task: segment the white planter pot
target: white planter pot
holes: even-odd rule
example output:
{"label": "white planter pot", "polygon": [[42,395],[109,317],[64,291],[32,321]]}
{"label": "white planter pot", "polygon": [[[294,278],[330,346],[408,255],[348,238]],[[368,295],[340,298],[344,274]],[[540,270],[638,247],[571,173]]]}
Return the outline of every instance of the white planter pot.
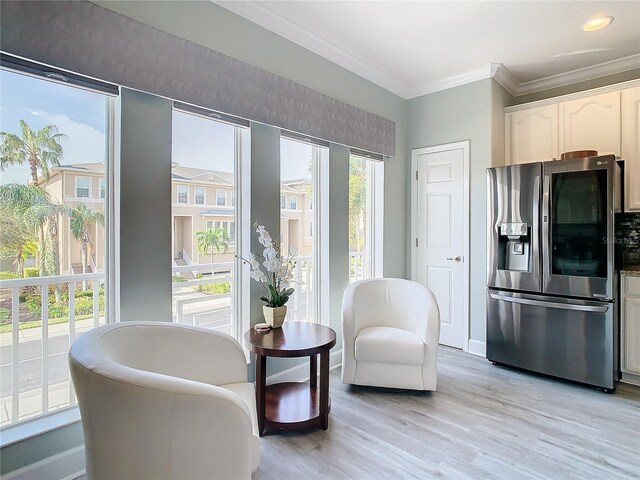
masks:
{"label": "white planter pot", "polygon": [[263,314],[266,322],[273,328],[280,328],[284,322],[287,310],[287,306],[276,307],[274,308],[263,305]]}

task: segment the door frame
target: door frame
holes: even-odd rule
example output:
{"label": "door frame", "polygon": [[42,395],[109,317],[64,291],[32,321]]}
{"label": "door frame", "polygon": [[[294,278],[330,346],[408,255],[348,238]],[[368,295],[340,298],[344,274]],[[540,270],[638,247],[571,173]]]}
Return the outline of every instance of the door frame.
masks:
{"label": "door frame", "polygon": [[470,289],[469,282],[470,275],[469,238],[470,216],[469,196],[470,182],[470,140],[456,142],[412,149],[411,154],[411,261],[411,279],[417,282],[417,269],[418,249],[417,245],[418,223],[417,213],[418,209],[418,195],[417,191],[418,181],[417,175],[418,169],[418,159],[419,155],[462,149],[463,153],[463,249],[462,255],[465,260],[462,293],[463,297],[462,346],[463,351],[468,352],[469,348],[470,327],[469,306]]}

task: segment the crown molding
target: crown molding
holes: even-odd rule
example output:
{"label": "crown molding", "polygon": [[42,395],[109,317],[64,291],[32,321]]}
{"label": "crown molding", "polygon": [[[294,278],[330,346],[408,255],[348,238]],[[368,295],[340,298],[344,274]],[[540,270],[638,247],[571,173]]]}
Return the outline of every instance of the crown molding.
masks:
{"label": "crown molding", "polygon": [[463,85],[491,77],[491,66],[489,65],[461,74],[452,76],[439,80],[426,82],[410,87],[407,90],[408,95],[404,99],[410,99],[429,94],[448,89]]}
{"label": "crown molding", "polygon": [[424,82],[412,85],[402,81],[373,67],[363,60],[346,52],[342,48],[306,31],[294,23],[273,12],[255,0],[238,1],[228,0],[210,0],[215,4],[267,29],[304,48],[407,100],[492,77],[512,95],[516,97],[589,80],[630,70],[640,68],[640,53],[619,59],[523,83],[518,82],[508,69],[502,63],[494,63],[464,73],[433,81]]}
{"label": "crown molding", "polygon": [[551,76],[544,78],[519,84],[514,96],[519,96],[564,86],[605,76],[640,68],[640,54],[636,54],[630,56],[606,62],[560,74]]}
{"label": "crown molding", "polygon": [[266,29],[281,36],[290,41],[307,49],[331,62],[336,64],[393,93],[406,99],[407,87],[404,83],[391,76],[384,73],[371,66],[359,58],[346,52],[341,48],[303,29],[294,23],[272,12],[257,1],[251,0],[242,1],[224,0],[210,0],[214,3],[225,9],[261,26]]}

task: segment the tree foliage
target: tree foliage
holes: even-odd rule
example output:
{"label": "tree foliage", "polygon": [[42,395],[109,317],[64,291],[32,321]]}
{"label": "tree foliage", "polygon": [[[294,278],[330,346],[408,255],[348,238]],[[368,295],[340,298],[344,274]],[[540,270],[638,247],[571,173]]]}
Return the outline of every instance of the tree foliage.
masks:
{"label": "tree foliage", "polygon": [[218,252],[226,252],[229,246],[229,237],[227,231],[221,228],[206,228],[208,229],[197,231],[195,234],[198,246],[198,251],[202,254],[211,254],[212,259],[213,261],[213,252],[214,248]]}

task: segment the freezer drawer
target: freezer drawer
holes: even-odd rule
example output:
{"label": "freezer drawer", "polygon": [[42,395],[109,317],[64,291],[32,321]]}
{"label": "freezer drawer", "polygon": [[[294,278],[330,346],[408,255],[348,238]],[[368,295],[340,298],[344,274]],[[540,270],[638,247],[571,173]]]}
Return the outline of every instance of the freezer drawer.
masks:
{"label": "freezer drawer", "polygon": [[487,299],[487,358],[492,361],[608,389],[614,389],[618,376],[618,338],[614,303],[574,300],[555,297],[488,290]]}

